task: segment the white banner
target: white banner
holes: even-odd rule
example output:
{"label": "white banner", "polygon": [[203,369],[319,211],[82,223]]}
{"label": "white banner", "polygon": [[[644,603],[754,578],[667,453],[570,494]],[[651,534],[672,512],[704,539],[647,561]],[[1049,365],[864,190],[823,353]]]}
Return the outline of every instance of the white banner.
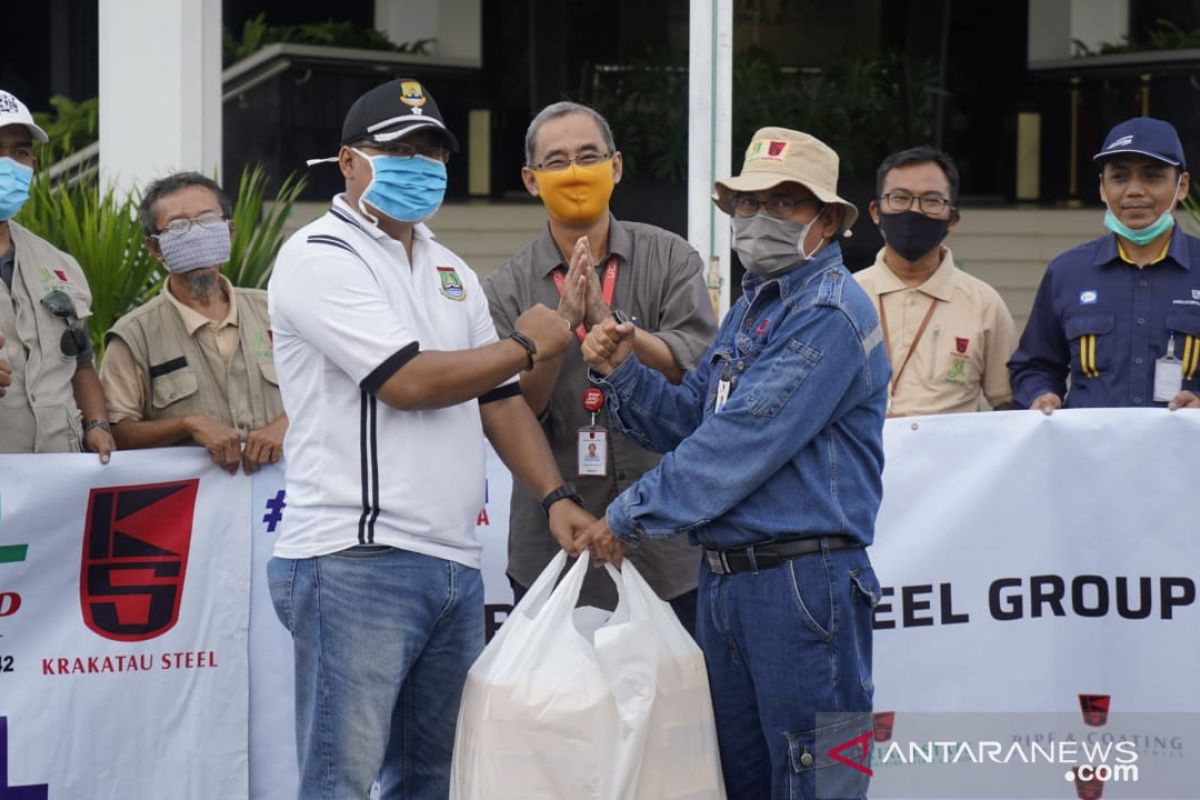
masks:
{"label": "white banner", "polygon": [[250,562],[246,523],[249,483],[214,468],[203,451],[190,449],[117,453],[105,468],[91,455],[19,455],[0,458],[0,690],[0,796],[34,800],[169,798],[173,800],[234,800],[247,797],[247,640]]}
{"label": "white banner", "polygon": [[[0,798],[21,786],[20,800],[249,797],[276,800],[294,797],[296,783],[290,636],[274,617],[264,570],[286,505],[281,467],[268,468],[250,480],[218,471],[197,448],[120,452],[106,468],[89,455],[0,456]],[[1040,414],[1014,412],[893,420],[885,426],[885,496],[872,557],[886,593],[876,615],[875,657],[876,707],[900,736],[909,714],[929,712],[1056,712],[1115,736],[1109,712],[1200,712],[1197,581],[1200,559],[1193,488],[1200,413],[1108,409]],[[489,461],[488,503],[479,516],[489,633],[505,619],[512,597],[504,572],[510,477],[493,453]],[[1191,763],[1200,744],[1140,720],[1132,733],[1150,744],[1147,757]],[[1053,737],[1054,732],[1013,729],[1013,738]],[[887,788],[881,772],[872,796]],[[1105,796],[1131,796],[1113,786]]]}

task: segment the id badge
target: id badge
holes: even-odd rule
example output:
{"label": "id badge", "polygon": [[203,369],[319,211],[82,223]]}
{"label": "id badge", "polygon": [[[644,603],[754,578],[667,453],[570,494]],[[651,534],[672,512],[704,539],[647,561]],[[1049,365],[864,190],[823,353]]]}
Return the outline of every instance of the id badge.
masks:
{"label": "id badge", "polygon": [[717,386],[717,391],[714,406],[714,413],[719,413],[727,401],[731,390],[731,381],[726,379],[720,379]]}
{"label": "id badge", "polygon": [[1153,393],[1153,401],[1158,402],[1169,402],[1182,390],[1183,376],[1182,361],[1169,355],[1156,360]]}
{"label": "id badge", "polygon": [[590,427],[581,428],[578,432],[578,475],[582,477],[591,476],[604,477],[607,473],[607,432],[604,428]]}

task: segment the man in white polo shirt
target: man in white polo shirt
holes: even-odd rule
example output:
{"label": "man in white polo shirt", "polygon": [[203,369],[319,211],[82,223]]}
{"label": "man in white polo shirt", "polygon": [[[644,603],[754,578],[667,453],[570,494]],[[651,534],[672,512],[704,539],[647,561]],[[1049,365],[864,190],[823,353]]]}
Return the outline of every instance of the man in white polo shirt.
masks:
{"label": "man in white polo shirt", "polygon": [[513,335],[498,341],[478,279],[462,260],[436,242],[424,224],[443,201],[449,152],[458,147],[427,90],[416,80],[394,80],[362,95],[347,113],[338,161],[346,186],[327,214],[293,235],[279,254],[268,289],[277,371],[290,426],[286,436],[288,509],[268,572],[275,609],[294,637],[300,797],[366,798],[377,775],[385,798],[446,797],[457,710],[467,670],[483,646],[483,591],[474,521],[484,502],[485,434],[520,481],[542,498],[556,541],[575,554],[574,536],[591,520],[570,483],[564,484],[540,427],[520,394],[516,374],[562,352],[573,335],[562,316],[540,304],[518,318]]}

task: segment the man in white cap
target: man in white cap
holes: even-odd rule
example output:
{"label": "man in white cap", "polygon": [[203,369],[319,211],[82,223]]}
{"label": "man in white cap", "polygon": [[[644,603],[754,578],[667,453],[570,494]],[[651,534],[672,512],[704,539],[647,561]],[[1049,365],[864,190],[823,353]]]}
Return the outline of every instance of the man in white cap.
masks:
{"label": "man in white cap", "polygon": [[0,452],[69,452],[86,450],[98,453],[104,464],[115,447],[107,418],[104,395],[95,368],[86,321],[90,313],[91,295],[86,278],[77,261],[12,220],[26,202],[37,162],[32,141],[48,142],[47,134],[36,124],[26,106],[15,96],[0,89]]}
{"label": "man in white cap", "polygon": [[616,498],[583,536],[600,559],[620,558],[623,546],[685,533],[706,552],[700,569],[697,638],[706,656],[726,785],[730,798],[865,798],[865,774],[833,759],[828,751],[870,732],[872,613],[881,593],[867,554],[881,497],[882,433],[890,371],[875,308],[843,265],[838,238],[853,224],[858,210],[836,194],[837,155],[807,133],[766,127],[753,135],[740,176],[716,182],[714,202],[732,218],[733,246],[747,270],[741,297],[724,320],[716,341],[678,387],[639,363],[632,349],[633,326],[610,320],[592,328],[582,352],[605,391],[614,426],[664,456],[659,464]]}
{"label": "man in white cap", "polygon": [[447,797],[459,702],[468,670],[484,645],[484,604],[475,520],[485,501],[485,435],[509,468],[541,502],[558,545],[578,555],[575,535],[594,519],[559,473],[544,435],[521,393],[517,375],[561,354],[573,335],[569,322],[546,305],[533,305],[516,320],[508,337],[498,339],[479,280],[463,261],[436,241],[424,222],[439,209],[446,185],[446,163],[458,145],[426,88],[417,80],[393,80],[364,93],[347,112],[337,162],[347,187],[324,216],[298,231],[280,250],[268,288],[276,368],[289,425],[286,437],[288,507],[267,572],[275,609],[293,635],[301,798],[366,798],[377,775],[381,800]]}

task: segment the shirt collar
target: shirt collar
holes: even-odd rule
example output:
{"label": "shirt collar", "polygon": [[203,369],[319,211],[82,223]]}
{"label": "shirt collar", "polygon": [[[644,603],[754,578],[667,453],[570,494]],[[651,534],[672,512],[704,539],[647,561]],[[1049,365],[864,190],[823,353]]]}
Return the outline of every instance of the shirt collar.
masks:
{"label": "shirt collar", "polygon": [[[347,201],[344,193],[339,193],[333,199],[331,212],[334,216],[347,224],[357,228],[375,240],[390,238],[387,234]],[[414,237],[422,239],[433,239],[434,235],[431,229],[422,222],[414,225]]]}
{"label": "shirt collar", "polygon": [[[548,275],[558,268],[567,266],[567,262],[559,251],[551,233],[548,221],[533,246],[533,253],[537,270],[544,275]],[[617,256],[620,261],[628,264],[633,247],[633,238],[629,229],[609,213],[608,254]]]}
{"label": "shirt collar", "polygon": [[909,287],[887,265],[884,258],[885,248],[879,251],[873,266],[879,267],[876,283],[880,295],[912,288],[941,301],[952,300],[955,269],[952,253],[948,247],[942,247],[942,258],[938,268],[925,282],[916,287]]}
{"label": "shirt collar", "polygon": [[758,291],[772,285],[776,286],[781,298],[785,298],[789,295],[800,290],[804,286],[815,276],[820,274],[828,265],[835,263],[840,264],[842,260],[840,242],[833,241],[822,247],[812,260],[803,263],[780,275],[769,278],[746,271],[742,280],[742,290],[748,301],[752,301]]}
{"label": "shirt collar", "polygon": [[185,328],[189,336],[193,335],[197,330],[207,324],[214,323],[214,327],[219,329],[228,325],[237,326],[238,320],[236,294],[233,289],[231,282],[223,275],[218,275],[219,283],[228,298],[229,308],[225,319],[216,324],[208,317],[186,305],[171,292],[169,281],[164,283],[163,292],[168,300],[178,311]]}
{"label": "shirt collar", "polygon": [[[1188,239],[1177,223],[1172,229],[1170,238],[1164,253],[1149,263],[1156,264],[1165,261],[1171,261],[1186,270],[1190,270],[1189,248]],[[1125,255],[1116,234],[1110,234],[1104,237],[1096,251],[1093,262],[1094,266],[1105,266],[1113,263],[1120,264],[1133,264]]]}

